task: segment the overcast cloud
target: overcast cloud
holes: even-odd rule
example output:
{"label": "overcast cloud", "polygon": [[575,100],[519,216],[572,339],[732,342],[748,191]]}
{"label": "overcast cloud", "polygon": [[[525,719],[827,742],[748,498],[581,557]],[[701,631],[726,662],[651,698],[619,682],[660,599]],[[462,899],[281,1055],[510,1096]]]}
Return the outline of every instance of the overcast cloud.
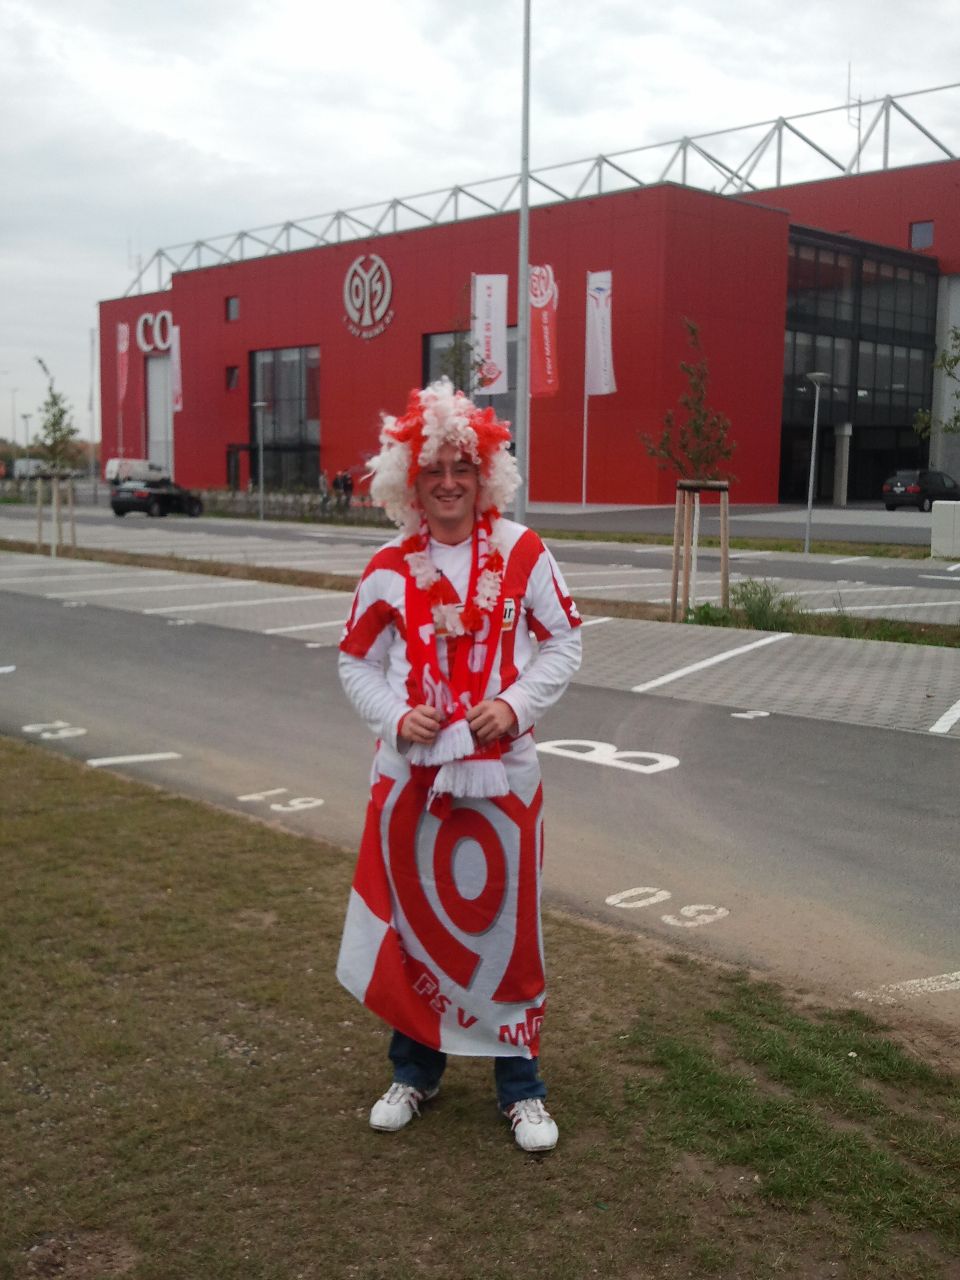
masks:
{"label": "overcast cloud", "polygon": [[[75,424],[90,435],[90,335],[97,301],[122,294],[156,248],[515,172],[518,168],[522,0],[365,0],[360,4],[275,0],[269,5],[243,0],[84,0],[0,0],[0,436],[23,438],[22,413],[31,413],[33,433],[46,387],[33,357],[42,355],[73,405]],[[644,5],[632,0],[533,0],[531,164],[534,168],[842,104],[851,63],[853,94],[866,100],[960,81],[955,0],[929,0],[922,12],[894,0],[810,0],[803,6],[759,0]],[[955,152],[960,153],[960,94],[956,91],[906,104]],[[843,159],[852,155],[857,133],[841,112],[824,126]],[[740,161],[748,148],[721,139],[716,146]],[[928,146],[915,158],[937,158]]]}

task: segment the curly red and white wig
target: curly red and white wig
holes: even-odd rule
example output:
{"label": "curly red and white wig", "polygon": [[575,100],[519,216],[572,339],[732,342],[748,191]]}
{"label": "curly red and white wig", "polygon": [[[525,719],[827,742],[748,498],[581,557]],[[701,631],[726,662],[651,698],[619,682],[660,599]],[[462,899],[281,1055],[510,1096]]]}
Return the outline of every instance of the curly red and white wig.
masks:
{"label": "curly red and white wig", "polygon": [[509,452],[510,424],[497,418],[493,408],[479,409],[445,377],[420,390],[411,391],[405,413],[399,417],[383,414],[380,436],[381,450],[370,462],[372,498],[408,536],[418,530],[421,518],[413,484],[419,471],[434,462],[442,445],[450,444],[479,468],[478,514],[498,515],[510,501],[521,481],[513,454]]}

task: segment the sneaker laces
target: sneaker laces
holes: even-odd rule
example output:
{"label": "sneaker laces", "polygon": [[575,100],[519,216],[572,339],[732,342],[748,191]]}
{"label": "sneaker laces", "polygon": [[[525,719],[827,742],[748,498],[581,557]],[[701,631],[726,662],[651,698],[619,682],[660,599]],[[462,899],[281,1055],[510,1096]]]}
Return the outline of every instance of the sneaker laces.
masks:
{"label": "sneaker laces", "polygon": [[413,1086],[394,1081],[380,1101],[392,1105],[407,1103],[416,1115],[420,1114],[418,1105],[425,1095]]}
{"label": "sneaker laces", "polygon": [[541,1099],[536,1098],[521,1100],[511,1106],[508,1112],[514,1130],[524,1121],[534,1125],[542,1123],[551,1119],[550,1115]]}

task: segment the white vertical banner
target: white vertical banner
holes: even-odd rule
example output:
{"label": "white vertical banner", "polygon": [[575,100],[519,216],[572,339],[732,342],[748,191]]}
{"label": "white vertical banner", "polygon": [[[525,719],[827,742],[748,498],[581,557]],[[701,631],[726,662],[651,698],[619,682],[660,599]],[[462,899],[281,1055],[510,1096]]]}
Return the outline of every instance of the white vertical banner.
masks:
{"label": "white vertical banner", "polygon": [[183,410],[182,377],[180,329],[178,325],[171,326],[170,341],[171,380],[172,412],[177,412]]}
{"label": "white vertical banner", "polygon": [[612,356],[612,271],[587,272],[587,298],[585,376],[586,395],[604,395],[616,392],[616,386]]}
{"label": "white vertical banner", "polygon": [[474,385],[470,390],[488,395],[505,394],[508,390],[507,347],[507,275],[474,275],[472,277],[472,322],[471,341],[475,364]]}
{"label": "white vertical banner", "polygon": [[118,323],[116,328],[117,340],[116,344],[117,362],[117,397],[118,405],[121,409],[126,395],[128,380],[130,335],[130,326],[126,323]]}
{"label": "white vertical banner", "polygon": [[117,391],[117,444],[116,449],[118,456],[122,458],[124,454],[123,408],[128,384],[130,337],[130,326],[126,323],[118,323],[116,329]]}
{"label": "white vertical banner", "polygon": [[615,393],[616,387],[612,356],[612,270],[586,273],[586,310],[584,376],[582,463],[581,476],[581,503],[585,506],[587,502],[587,479],[589,396]]}

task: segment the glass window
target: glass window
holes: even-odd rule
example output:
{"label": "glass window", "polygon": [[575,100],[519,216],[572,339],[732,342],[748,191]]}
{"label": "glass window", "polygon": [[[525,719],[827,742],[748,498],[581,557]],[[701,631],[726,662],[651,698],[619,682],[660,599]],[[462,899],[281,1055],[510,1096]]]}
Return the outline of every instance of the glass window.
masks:
{"label": "glass window", "polygon": [[873,399],[875,383],[875,352],[876,344],[862,340],[859,344],[858,359],[858,369],[857,404],[863,404]]}
{"label": "glass window", "polygon": [[319,414],[319,347],[303,347],[251,352],[251,421],[250,426],[251,474],[256,480],[261,430],[264,450],[264,484],[269,488],[289,490],[316,487],[319,470],[320,421]]}
{"label": "glass window", "polygon": [[798,331],[795,336],[795,347],[796,353],[794,371],[798,383],[803,382],[803,375],[814,368],[813,359],[813,335]]}
{"label": "glass window", "polygon": [[879,300],[879,265],[875,260],[865,259],[862,264],[861,283],[861,323],[867,325],[875,327],[877,323]]}
{"label": "glass window", "polygon": [[903,391],[907,390],[908,368],[908,357],[907,348],[902,346],[893,346],[892,378],[892,389],[896,391]]}
{"label": "glass window", "polygon": [[793,302],[792,310],[796,319],[811,318],[816,314],[817,279],[816,274],[816,250],[811,246],[801,244],[796,246],[796,256],[791,259],[789,287]]}
{"label": "glass window", "polygon": [[849,323],[854,320],[854,260],[850,254],[837,253],[837,303],[836,316],[838,321]]}
{"label": "glass window", "polygon": [[826,372],[829,376],[829,380],[833,381],[833,338],[828,335],[818,334],[815,338],[813,371]]}
{"label": "glass window", "polygon": [[918,348],[910,348],[909,354],[908,389],[911,395],[923,396],[926,391],[928,373],[932,363],[931,354]]}
{"label": "glass window", "polygon": [[934,240],[934,221],[911,222],[909,242],[911,249],[918,250],[932,248]]}
{"label": "glass window", "polygon": [[833,374],[832,381],[835,387],[846,390],[850,383],[852,341],[848,338],[837,337],[834,341],[833,364]]}
{"label": "glass window", "polygon": [[788,330],[785,335],[784,350],[784,379],[788,378],[792,375],[796,341],[796,336],[794,332]]}
{"label": "glass window", "polygon": [[895,268],[889,263],[880,263],[878,275],[879,279],[878,288],[878,314],[877,322],[880,328],[894,328],[896,313],[896,279]]}
{"label": "glass window", "polygon": [[835,313],[837,284],[836,253],[831,250],[820,249],[817,254],[818,262],[818,273],[815,311],[818,317],[824,320],[832,321]]}
{"label": "glass window", "polygon": [[229,296],[225,298],[225,318],[227,322],[239,320],[239,297],[235,296]]}
{"label": "glass window", "polygon": [[[432,381],[444,375],[451,378],[455,385],[465,386],[471,374],[472,349],[468,333],[463,332],[426,335],[425,341],[426,369],[427,381]],[[475,404],[481,407],[493,407],[498,416],[510,422],[514,421],[516,405],[517,335],[515,326],[507,329],[507,369],[508,391],[503,394],[492,396],[476,392],[471,397]]]}

